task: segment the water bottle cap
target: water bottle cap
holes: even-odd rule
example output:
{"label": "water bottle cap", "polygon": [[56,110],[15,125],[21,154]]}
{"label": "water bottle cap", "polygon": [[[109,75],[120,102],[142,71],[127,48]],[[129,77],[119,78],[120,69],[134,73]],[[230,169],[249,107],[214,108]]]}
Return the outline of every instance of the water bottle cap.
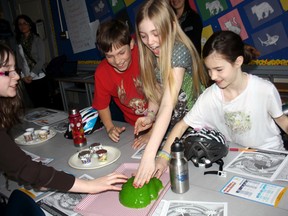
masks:
{"label": "water bottle cap", "polygon": [[69,112],[70,115],[74,115],[78,113],[79,111],[76,109],[71,109]]}
{"label": "water bottle cap", "polygon": [[175,138],[174,142],[171,147],[171,152],[183,152],[184,150],[184,144],[183,146],[182,142],[180,142],[179,138]]}

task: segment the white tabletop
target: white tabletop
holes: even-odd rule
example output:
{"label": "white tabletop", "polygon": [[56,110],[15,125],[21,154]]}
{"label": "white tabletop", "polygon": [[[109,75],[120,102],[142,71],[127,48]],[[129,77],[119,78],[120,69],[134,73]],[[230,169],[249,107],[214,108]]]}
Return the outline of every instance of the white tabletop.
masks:
{"label": "white tabletop", "polygon": [[[163,199],[168,200],[183,200],[194,201],[217,202],[228,202],[228,215],[235,216],[241,215],[254,216],[272,215],[283,216],[288,216],[288,193],[284,195],[277,208],[272,207],[267,205],[223,194],[220,191],[223,187],[235,174],[231,173],[228,173],[226,178],[215,175],[203,175],[204,171],[211,170],[218,170],[218,165],[216,164],[207,169],[201,167],[197,168],[189,161],[189,173],[190,187],[189,191],[183,194],[175,194],[169,188]],[[65,138],[64,137],[63,133],[59,133],[53,138],[43,143],[31,146],[21,146],[23,149],[40,156],[55,159],[48,165],[57,168],[55,169],[63,170],[76,176],[80,176],[84,173],[96,178],[112,172],[124,163],[138,163],[141,161],[130,157],[137,151],[131,148],[134,138],[133,131],[133,127],[127,124],[128,123],[117,122],[118,126],[126,126],[126,131],[121,134],[121,139],[119,143],[115,143],[109,139],[105,130],[103,129],[87,136],[88,143],[86,147],[95,142],[99,142],[106,146],[113,146],[117,148],[121,151],[121,155],[119,159],[113,163],[105,167],[91,170],[86,170],[76,169],[69,166],[68,161],[71,156],[81,150],[73,145],[73,141]],[[32,123],[24,122],[24,123],[15,127],[12,133],[15,136],[19,136],[26,128],[31,127],[37,128],[40,127]],[[239,152],[230,152],[224,159],[225,164],[232,160]],[[7,193],[4,188],[4,181],[2,176],[0,182],[1,187],[0,189],[3,194]],[[287,186],[287,182],[282,182],[278,181],[272,183],[284,186]]]}

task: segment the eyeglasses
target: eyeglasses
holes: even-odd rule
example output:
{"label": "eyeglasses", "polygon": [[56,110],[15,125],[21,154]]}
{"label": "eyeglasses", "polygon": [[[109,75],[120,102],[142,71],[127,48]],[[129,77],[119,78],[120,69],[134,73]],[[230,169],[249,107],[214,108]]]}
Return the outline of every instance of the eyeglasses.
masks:
{"label": "eyeglasses", "polygon": [[28,26],[30,24],[25,22],[23,23],[18,23],[18,26]]}
{"label": "eyeglasses", "polygon": [[8,71],[0,72],[0,76],[13,76],[13,77],[19,74],[17,72],[16,70],[10,70],[12,71]]}

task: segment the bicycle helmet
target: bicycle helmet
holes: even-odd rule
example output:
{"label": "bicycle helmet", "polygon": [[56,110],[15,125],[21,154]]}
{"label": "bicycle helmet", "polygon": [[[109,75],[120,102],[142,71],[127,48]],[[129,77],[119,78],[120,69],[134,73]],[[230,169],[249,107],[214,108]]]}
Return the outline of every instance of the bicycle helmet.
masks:
{"label": "bicycle helmet", "polygon": [[[100,118],[99,117],[98,111],[92,107],[88,107],[79,111],[82,118],[82,122],[85,135],[88,135],[92,133],[97,130],[99,130],[103,128],[103,124]],[[72,139],[72,132],[70,126],[70,124],[66,131],[64,135],[66,137],[64,138]]]}
{"label": "bicycle helmet", "polygon": [[183,138],[184,148],[184,154],[187,160],[191,160],[197,168],[200,164],[204,164],[206,168],[211,167],[214,162],[220,164],[218,165],[223,166],[224,162],[223,163],[222,158],[226,156],[228,152],[228,146],[225,139],[224,135],[219,132],[220,131],[204,128],[200,129],[202,130],[197,130],[193,129],[188,131]]}

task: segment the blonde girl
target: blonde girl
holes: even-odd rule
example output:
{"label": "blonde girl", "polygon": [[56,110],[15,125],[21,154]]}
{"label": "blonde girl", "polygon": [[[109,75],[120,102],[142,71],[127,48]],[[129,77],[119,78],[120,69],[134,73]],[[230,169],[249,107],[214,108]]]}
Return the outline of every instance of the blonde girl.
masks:
{"label": "blonde girl", "polygon": [[[142,117],[137,120],[134,131],[136,135],[140,132],[150,127],[155,120],[150,139],[146,146],[141,162],[136,174],[134,182],[134,187],[142,187],[144,183],[149,181],[151,177],[155,174],[155,156],[166,132],[169,125],[172,126],[182,119],[187,112],[191,109],[194,103],[206,84],[206,77],[203,71],[203,67],[196,49],[190,40],[181,29],[174,11],[166,0],[147,0],[140,8],[136,18],[136,33],[139,46],[141,75],[145,94],[149,101],[149,105],[146,117]],[[137,147],[137,142],[135,142],[133,147]]]}

